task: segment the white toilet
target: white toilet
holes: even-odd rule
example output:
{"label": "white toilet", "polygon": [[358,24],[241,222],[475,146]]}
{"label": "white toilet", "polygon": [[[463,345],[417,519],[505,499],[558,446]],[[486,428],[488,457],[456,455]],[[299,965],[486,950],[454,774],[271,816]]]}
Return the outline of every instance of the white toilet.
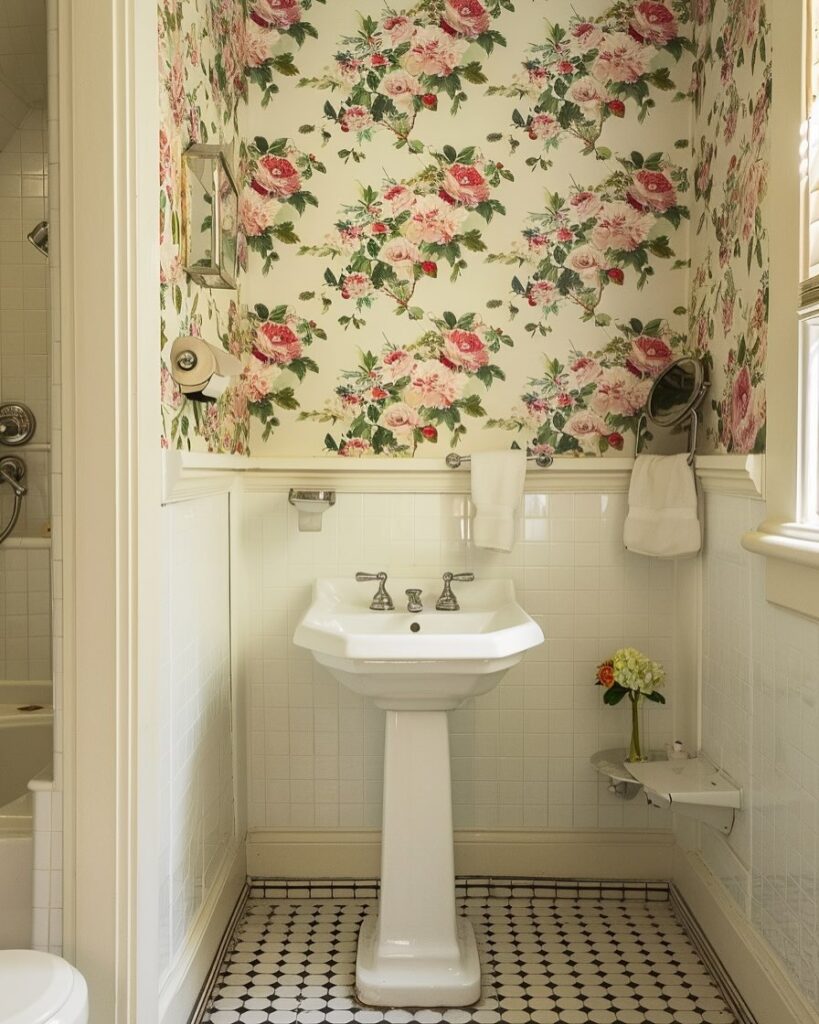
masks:
{"label": "white toilet", "polygon": [[25,950],[0,950],[0,1024],[88,1024],[88,999],[86,982],[81,974],[63,959],[47,953]]}

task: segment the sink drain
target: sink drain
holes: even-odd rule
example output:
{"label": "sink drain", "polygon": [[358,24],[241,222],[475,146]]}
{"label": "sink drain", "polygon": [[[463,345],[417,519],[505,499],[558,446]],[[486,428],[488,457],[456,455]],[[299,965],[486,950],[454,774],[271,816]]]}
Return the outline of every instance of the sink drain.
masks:
{"label": "sink drain", "polygon": [[420,623],[416,622],[412,622],[410,626],[410,630],[415,633],[419,632],[421,628]]}

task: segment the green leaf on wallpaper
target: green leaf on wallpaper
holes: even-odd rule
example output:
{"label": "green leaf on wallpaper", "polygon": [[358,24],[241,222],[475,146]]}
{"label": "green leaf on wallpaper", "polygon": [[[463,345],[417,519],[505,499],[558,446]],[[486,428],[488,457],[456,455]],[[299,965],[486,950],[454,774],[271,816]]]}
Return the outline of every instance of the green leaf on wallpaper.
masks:
{"label": "green leaf on wallpaper", "polygon": [[268,317],[271,322],[280,324],[285,322],[288,312],[288,306],[283,304],[272,308]]}
{"label": "green leaf on wallpaper", "polygon": [[526,295],[526,290],[520,280],[517,276],[513,276],[511,284],[513,292],[520,295]]}
{"label": "green leaf on wallpaper", "polygon": [[299,47],[303,45],[307,37],[318,38],[318,34],[314,26],[307,22],[301,21],[290,26],[287,30],[287,34],[294,39]]}
{"label": "green leaf on wallpaper", "polygon": [[294,225],[290,220],[279,224],[274,224],[271,229],[272,234],[276,239],[285,244],[297,244],[300,240],[294,229]]}
{"label": "green leaf on wallpaper", "polygon": [[630,156],[630,160],[634,167],[638,169],[643,167],[643,155],[639,152],[635,150],[631,152]]}
{"label": "green leaf on wallpaper", "polygon": [[444,145],[442,152],[444,157],[448,163],[452,163],[456,161],[457,153],[454,147],[450,145]]}
{"label": "green leaf on wallpaper", "polygon": [[654,255],[660,258],[669,258],[674,255],[673,251],[670,246],[667,236],[660,236],[657,238],[653,239],[648,242],[648,247]]}
{"label": "green leaf on wallpaper", "polygon": [[502,300],[497,299],[493,299],[486,302],[486,308],[491,309],[495,309],[500,308],[503,304]]}
{"label": "green leaf on wallpaper", "polygon": [[482,84],[487,82],[487,77],[483,72],[479,61],[473,61],[461,68],[461,74],[466,81],[475,84]]}
{"label": "green leaf on wallpaper", "polygon": [[457,319],[454,314],[450,311],[443,311],[442,318],[446,325],[451,329],[455,327],[457,322]]}
{"label": "green leaf on wallpaper", "polygon": [[308,301],[314,298],[316,293],[313,291],[303,291],[298,295],[299,301]]}
{"label": "green leaf on wallpaper", "polygon": [[336,452],[338,451],[338,445],[330,433],[325,435],[324,442],[325,449]]}
{"label": "green leaf on wallpaper", "polygon": [[324,274],[324,278],[327,283],[332,287],[337,287],[338,282],[335,276],[330,268],[326,268]]}
{"label": "green leaf on wallpaper", "polygon": [[298,69],[295,64],[292,53],[288,52],[271,57],[271,66],[280,74],[286,77],[291,77],[298,74]]}
{"label": "green leaf on wallpaper", "polygon": [[408,315],[411,320],[419,320],[423,319],[424,313],[423,308],[416,306],[412,306],[407,309]]}
{"label": "green leaf on wallpaper", "polygon": [[642,321],[636,318],[632,318],[629,322],[629,325],[634,333],[638,335],[643,334],[643,326]]}
{"label": "green leaf on wallpaper", "polygon": [[677,306],[673,311],[675,315],[679,316],[683,316],[688,312],[687,307],[683,306]]}
{"label": "green leaf on wallpaper", "polygon": [[408,141],[408,148],[411,153],[416,154],[422,153],[424,150],[424,145],[420,140],[414,139]]}
{"label": "green leaf on wallpaper", "polygon": [[601,327],[606,327],[610,325],[612,321],[612,317],[608,314],[603,314],[599,313],[594,316],[594,325]]}
{"label": "green leaf on wallpaper", "polygon": [[269,316],[269,309],[264,304],[258,303],[254,305],[254,311],[259,319],[263,321],[267,320]]}
{"label": "green leaf on wallpaper", "polygon": [[486,412],[482,404],[479,396],[473,394],[465,397],[462,401],[461,406],[466,414],[473,417],[481,417],[486,416]]}
{"label": "green leaf on wallpaper", "polygon": [[461,236],[460,241],[464,248],[470,251],[476,252],[485,251],[487,248],[481,237],[479,229],[473,228],[466,232]]}
{"label": "green leaf on wallpaper", "polygon": [[293,410],[300,407],[292,387],[286,387],[270,393],[270,398],[275,404],[284,409]]}
{"label": "green leaf on wallpaper", "polygon": [[253,142],[255,148],[260,154],[264,155],[267,153],[268,143],[264,137],[260,136],[255,136]]}
{"label": "green leaf on wallpaper", "polygon": [[333,120],[337,120],[337,114],[332,104],[328,101],[324,102],[323,110],[324,114],[329,118]]}

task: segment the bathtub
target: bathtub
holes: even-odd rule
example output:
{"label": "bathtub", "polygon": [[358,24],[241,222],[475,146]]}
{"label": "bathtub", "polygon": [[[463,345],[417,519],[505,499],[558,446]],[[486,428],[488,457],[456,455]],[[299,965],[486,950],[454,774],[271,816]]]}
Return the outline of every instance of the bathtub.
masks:
{"label": "bathtub", "polygon": [[32,910],[32,795],[28,790],[28,782],[51,767],[53,744],[53,710],[51,706],[51,684],[40,682],[4,682],[0,683],[0,905],[3,909],[0,919],[0,948],[25,948],[31,944]]}

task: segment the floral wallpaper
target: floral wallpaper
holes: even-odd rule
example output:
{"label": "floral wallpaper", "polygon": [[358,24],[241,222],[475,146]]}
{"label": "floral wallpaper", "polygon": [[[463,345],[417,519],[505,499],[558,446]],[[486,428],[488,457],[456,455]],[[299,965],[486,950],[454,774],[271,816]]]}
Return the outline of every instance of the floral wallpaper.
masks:
{"label": "floral wallpaper", "polygon": [[[689,331],[707,325],[693,340],[715,365],[723,363],[716,318],[733,289],[735,330],[746,337],[739,368],[726,371],[716,403],[733,425],[747,370],[749,404],[755,411],[761,375],[759,310],[747,301],[746,248],[765,253],[761,217],[737,256],[732,239],[743,236],[745,222],[729,192],[708,182],[702,159],[724,129],[707,115],[710,90],[729,106],[729,90],[711,83],[722,62],[735,66],[738,41],[728,53],[709,3],[692,14],[688,0],[422,0],[401,5],[365,0],[354,6],[327,0],[165,0],[160,9],[160,69],[164,80],[162,153],[163,349],[181,332],[199,333],[240,356],[246,369],[215,404],[184,402],[163,367],[163,444],[259,454],[420,457],[514,445],[537,451],[598,455],[633,448],[640,410],[658,370],[691,345]],[[232,140],[240,195],[242,272],[238,292],[218,292],[187,285],[179,267],[178,164],[190,140]],[[749,67],[737,72],[737,146],[761,152],[753,131],[759,100],[747,98]],[[741,43],[759,77],[765,17],[759,14],[756,44]],[[691,235],[698,237],[696,311],[689,308]],[[739,158],[734,187],[745,198],[752,157]],[[691,138],[692,104],[697,101],[702,138]],[[718,261],[727,246],[734,283]]]}
{"label": "floral wallpaper", "polygon": [[689,313],[689,331],[693,348],[707,361],[713,378],[706,420],[707,446],[715,451],[744,453],[765,451],[765,388],[768,312],[767,184],[770,153],[767,130],[771,96],[771,60],[769,27],[763,0],[694,0],[697,46],[694,86],[695,120],[693,187],[692,292]]}

